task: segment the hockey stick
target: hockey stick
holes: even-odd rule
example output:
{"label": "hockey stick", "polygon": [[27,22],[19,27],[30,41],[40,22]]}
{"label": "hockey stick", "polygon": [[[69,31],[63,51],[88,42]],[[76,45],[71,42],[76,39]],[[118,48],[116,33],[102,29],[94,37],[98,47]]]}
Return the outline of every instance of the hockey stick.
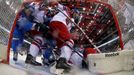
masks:
{"label": "hockey stick", "polygon": [[58,12],[59,11],[64,15],[77,27],[82,33],[85,37],[91,44],[92,45],[93,45],[96,50],[100,53],[102,52],[97,48],[97,46],[93,44],[92,40],[90,39],[89,38],[86,34],[82,29],[82,28],[79,27],[76,23],[72,21],[70,17],[65,14],[60,8],[57,8]]}
{"label": "hockey stick", "polygon": [[60,38],[58,39],[60,40],[68,46],[71,50],[79,55],[82,59],[82,63],[81,63],[83,67],[83,68],[87,68],[87,64],[86,59],[82,56],[83,55],[79,53],[81,52],[76,51],[74,48],[69,45],[63,40]]}
{"label": "hockey stick", "polygon": [[72,51],[76,53],[83,59],[84,59],[82,55],[72,47],[69,45],[67,44],[69,43],[67,43],[63,40],[61,38],[57,38],[60,40],[68,46]]}

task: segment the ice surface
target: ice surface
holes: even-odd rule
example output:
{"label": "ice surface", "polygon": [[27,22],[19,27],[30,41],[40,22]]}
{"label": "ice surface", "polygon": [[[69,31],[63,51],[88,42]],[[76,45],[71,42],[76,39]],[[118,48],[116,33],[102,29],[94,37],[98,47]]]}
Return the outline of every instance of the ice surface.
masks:
{"label": "ice surface", "polygon": [[[20,56],[19,54],[18,63],[17,61],[15,65],[15,63],[12,59],[12,55],[13,55],[11,51],[10,58],[10,67],[9,65],[1,64],[0,65],[0,75],[54,75],[49,72],[49,67],[45,67],[45,66],[40,67],[30,66],[32,65],[26,66],[24,62],[24,61],[26,57],[24,54],[24,56]],[[63,74],[66,75],[99,75],[97,74],[90,73],[88,70],[79,69],[75,67],[76,68],[73,68],[72,72],[69,74]],[[134,71],[123,71],[121,72],[109,74],[104,74],[107,75],[134,75]],[[41,62],[41,58],[39,57],[37,57],[37,61]],[[103,74],[98,74],[101,75],[105,75]]]}

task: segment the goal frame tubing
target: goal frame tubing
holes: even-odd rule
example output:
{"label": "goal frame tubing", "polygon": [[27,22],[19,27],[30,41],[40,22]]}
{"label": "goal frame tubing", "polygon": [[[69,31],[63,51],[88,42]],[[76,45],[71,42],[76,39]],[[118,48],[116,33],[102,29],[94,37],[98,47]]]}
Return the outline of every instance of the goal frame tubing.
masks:
{"label": "goal frame tubing", "polygon": [[28,2],[38,2],[42,0],[25,0],[27,1],[23,2],[22,3],[19,10],[16,15],[11,29],[10,32],[8,41],[7,50],[7,60],[3,60],[2,63],[9,64],[10,58],[10,53],[11,45],[13,34],[17,21],[17,20],[19,17],[19,13],[24,4]]}
{"label": "goal frame tubing", "polygon": [[[113,10],[112,6],[106,3],[94,0],[85,0],[87,1],[99,3],[103,4],[109,7],[110,11],[111,11],[115,21],[117,30],[118,30],[118,32],[120,43],[120,48],[123,49],[124,47],[122,39],[122,34],[118,21],[114,11]],[[19,13],[18,15],[19,11],[16,16],[14,20],[14,22],[10,32],[9,40],[8,41],[7,54],[7,61],[1,61],[4,63],[9,64],[10,58],[10,51],[11,45],[13,34],[16,24],[17,20],[19,16]],[[30,2],[38,2],[42,0],[32,0],[34,1],[30,0]],[[22,7],[25,2],[23,2],[21,6],[21,9]],[[29,1],[28,0],[28,2],[29,2]]]}

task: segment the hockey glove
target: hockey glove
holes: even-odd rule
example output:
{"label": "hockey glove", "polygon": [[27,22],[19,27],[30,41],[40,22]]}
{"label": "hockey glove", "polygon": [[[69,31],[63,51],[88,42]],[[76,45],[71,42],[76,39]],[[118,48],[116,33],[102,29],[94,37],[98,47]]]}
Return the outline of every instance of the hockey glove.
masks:
{"label": "hockey glove", "polygon": [[47,33],[49,29],[50,28],[45,25],[40,23],[36,23],[34,26],[34,29],[43,33]]}

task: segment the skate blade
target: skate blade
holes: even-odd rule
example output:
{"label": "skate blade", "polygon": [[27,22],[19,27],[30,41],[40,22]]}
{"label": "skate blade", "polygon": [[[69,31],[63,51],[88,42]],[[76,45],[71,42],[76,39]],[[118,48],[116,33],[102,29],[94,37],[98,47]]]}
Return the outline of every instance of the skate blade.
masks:
{"label": "skate blade", "polygon": [[51,67],[50,68],[50,72],[56,75],[64,75],[64,69],[56,69],[55,65],[56,67],[56,64],[55,64]]}
{"label": "skate blade", "polygon": [[18,62],[16,61],[14,61],[14,64],[18,64]]}
{"label": "skate blade", "polygon": [[31,64],[29,64],[25,63],[25,67],[26,69],[31,68]]}
{"label": "skate blade", "polygon": [[35,65],[25,63],[25,68],[28,69],[40,69],[44,70],[46,68],[43,66],[33,66]]}
{"label": "skate blade", "polygon": [[26,63],[25,64],[25,68],[28,68],[26,69],[31,68],[36,66]]}

